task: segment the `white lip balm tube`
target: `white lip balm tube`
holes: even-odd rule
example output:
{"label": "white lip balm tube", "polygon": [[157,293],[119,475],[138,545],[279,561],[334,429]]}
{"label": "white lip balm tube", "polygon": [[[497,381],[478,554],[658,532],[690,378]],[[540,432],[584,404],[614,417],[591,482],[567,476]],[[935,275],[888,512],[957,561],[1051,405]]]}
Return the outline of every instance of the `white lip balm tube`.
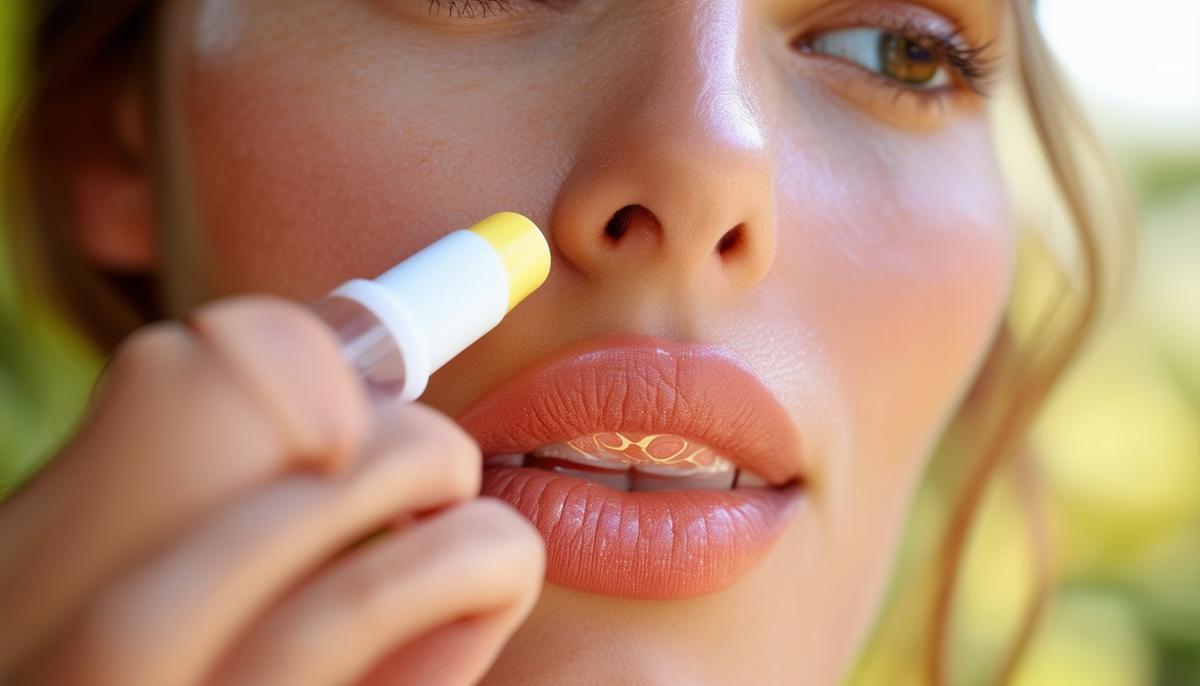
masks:
{"label": "white lip balm tube", "polygon": [[354,279],[343,284],[313,307],[341,339],[343,353],[365,381],[374,399],[411,401],[423,394],[431,374],[497,325],[508,312],[544,283],[550,270],[550,251],[543,234],[531,220],[512,212],[497,213],[468,228],[451,232],[372,280]]}

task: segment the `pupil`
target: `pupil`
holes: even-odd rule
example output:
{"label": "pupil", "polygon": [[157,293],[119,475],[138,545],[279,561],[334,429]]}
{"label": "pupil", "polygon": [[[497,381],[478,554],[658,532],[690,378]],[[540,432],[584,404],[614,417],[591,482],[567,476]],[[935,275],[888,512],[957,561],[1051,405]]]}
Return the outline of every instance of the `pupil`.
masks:
{"label": "pupil", "polygon": [[912,61],[925,63],[933,61],[933,56],[927,51],[917,44],[904,38],[903,40],[906,58]]}
{"label": "pupil", "polygon": [[878,49],[882,72],[887,76],[906,83],[921,84],[931,81],[938,74],[939,62],[935,55],[915,42],[895,33],[881,34]]}

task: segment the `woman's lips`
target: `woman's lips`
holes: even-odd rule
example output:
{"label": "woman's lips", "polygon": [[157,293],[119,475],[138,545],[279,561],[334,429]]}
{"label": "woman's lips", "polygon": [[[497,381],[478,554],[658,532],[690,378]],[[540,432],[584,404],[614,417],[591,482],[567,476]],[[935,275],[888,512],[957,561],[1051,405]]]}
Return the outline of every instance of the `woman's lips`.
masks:
{"label": "woman's lips", "polygon": [[621,492],[579,478],[526,468],[500,467],[485,470],[483,493],[509,502],[534,523],[547,543],[547,578],[554,583],[597,594],[646,599],[679,599],[713,592],[731,585],[758,561],[775,539],[798,501],[799,487],[712,491]]}
{"label": "woman's lips", "polygon": [[483,493],[508,501],[537,526],[548,546],[548,580],[584,591],[627,597],[667,599],[710,593],[730,585],[756,563],[776,539],[800,499],[802,466],[799,439],[789,416],[753,372],[726,349],[632,336],[574,346],[523,372],[470,407],[459,420],[487,455],[529,452],[541,446],[604,432],[669,433],[704,443],[745,469],[760,475],[775,487],[723,490],[621,492],[580,478],[542,470],[505,466],[485,468]]}

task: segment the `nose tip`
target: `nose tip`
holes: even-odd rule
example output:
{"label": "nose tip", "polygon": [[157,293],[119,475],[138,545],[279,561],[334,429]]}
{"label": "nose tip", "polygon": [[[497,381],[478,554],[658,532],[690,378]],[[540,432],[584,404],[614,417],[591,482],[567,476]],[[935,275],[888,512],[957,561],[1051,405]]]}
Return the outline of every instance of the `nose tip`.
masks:
{"label": "nose tip", "polygon": [[680,159],[667,163],[647,147],[633,147],[620,152],[621,166],[597,169],[584,162],[577,166],[565,181],[551,218],[551,238],[566,261],[589,279],[602,280],[617,274],[628,280],[635,273],[663,277],[683,291],[706,291],[711,294],[731,295],[751,288],[765,276],[774,258],[776,235],[770,174],[761,173],[770,165],[749,169],[743,164],[734,169],[695,159]]}
{"label": "nose tip", "polygon": [[757,75],[770,65],[758,65],[756,51],[742,49],[746,30],[732,0],[718,0],[697,13],[661,13],[634,30],[640,34],[627,44],[633,48],[613,57],[610,80],[598,79],[594,89],[581,93],[582,102],[594,102],[596,125],[560,189],[552,216],[552,236],[564,258],[586,276],[596,278],[620,273],[623,279],[634,278],[627,266],[637,264],[639,273],[653,272],[684,291],[732,294],[753,287],[767,272],[775,254],[774,157]]}

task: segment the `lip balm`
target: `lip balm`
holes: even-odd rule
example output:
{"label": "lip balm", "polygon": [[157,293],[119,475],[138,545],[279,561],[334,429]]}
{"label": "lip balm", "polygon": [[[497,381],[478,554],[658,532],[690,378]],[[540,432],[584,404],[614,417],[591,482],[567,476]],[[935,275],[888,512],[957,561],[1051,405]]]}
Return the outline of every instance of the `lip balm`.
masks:
{"label": "lip balm", "polygon": [[499,212],[467,228],[451,232],[374,279],[354,279],[343,284],[314,306],[315,311],[331,326],[341,340],[343,353],[367,384],[373,396],[411,401],[422,395],[432,373],[500,323],[504,316],[546,281],[550,267],[550,248],[535,223],[515,212]]}

